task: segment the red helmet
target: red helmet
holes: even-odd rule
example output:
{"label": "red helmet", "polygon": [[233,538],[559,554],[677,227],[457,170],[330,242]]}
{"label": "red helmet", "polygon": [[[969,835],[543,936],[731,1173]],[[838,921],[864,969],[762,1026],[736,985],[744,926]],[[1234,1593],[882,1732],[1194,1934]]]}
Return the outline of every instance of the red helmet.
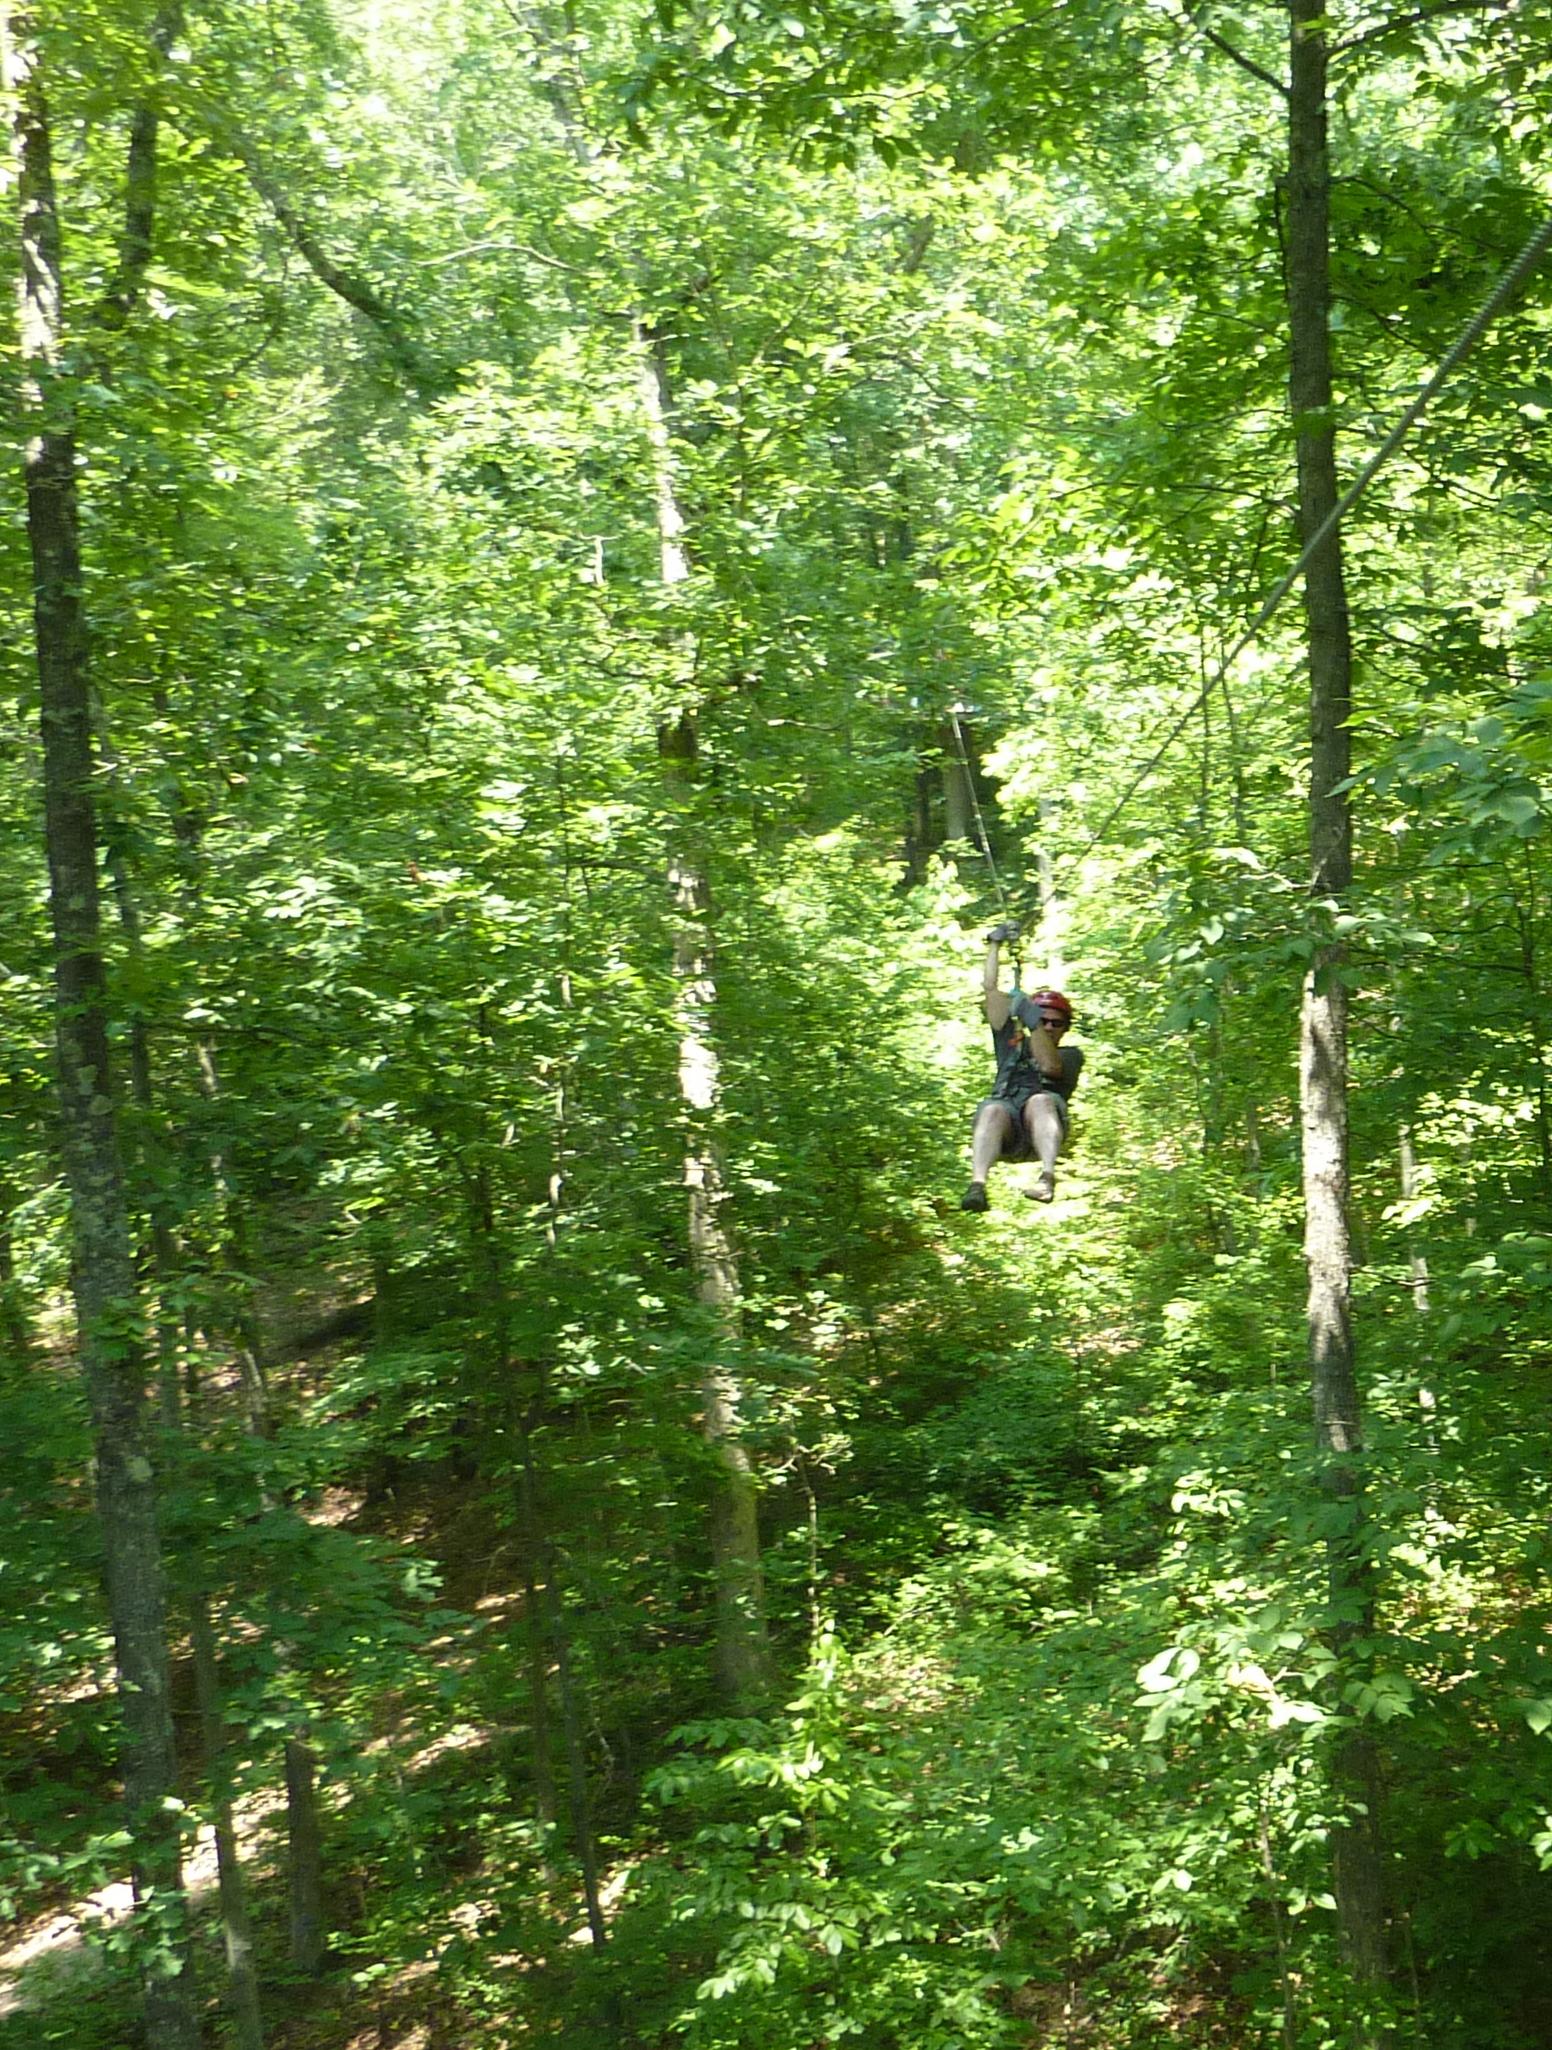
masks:
{"label": "red helmet", "polygon": [[1059,991],[1048,989],[1035,992],[1029,1001],[1039,1010],[1050,1010],[1059,1014],[1067,1026],[1071,1025],[1073,1014],[1073,1008],[1068,998]]}

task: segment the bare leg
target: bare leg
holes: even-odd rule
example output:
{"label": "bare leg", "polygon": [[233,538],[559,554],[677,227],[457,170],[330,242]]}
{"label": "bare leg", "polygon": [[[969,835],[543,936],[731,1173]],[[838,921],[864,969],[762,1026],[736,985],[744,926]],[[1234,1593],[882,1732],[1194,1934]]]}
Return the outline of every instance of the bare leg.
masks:
{"label": "bare leg", "polygon": [[985,1103],[978,1113],[972,1136],[972,1179],[960,1208],[979,1212],[986,1208],[985,1183],[992,1166],[1001,1158],[1008,1142],[1016,1136],[1012,1112],[999,1103]]}
{"label": "bare leg", "polygon": [[1034,1201],[1047,1202],[1053,1200],[1055,1164],[1063,1141],[1065,1126],[1060,1099],[1050,1092],[1041,1092],[1029,1100],[1024,1109],[1025,1122],[1033,1148],[1041,1164],[1041,1173],[1034,1187],[1028,1193]]}

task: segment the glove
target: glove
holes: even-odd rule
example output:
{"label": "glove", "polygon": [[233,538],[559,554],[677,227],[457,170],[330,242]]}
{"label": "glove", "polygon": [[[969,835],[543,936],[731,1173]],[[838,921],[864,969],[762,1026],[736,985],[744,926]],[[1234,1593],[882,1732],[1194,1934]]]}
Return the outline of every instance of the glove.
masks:
{"label": "glove", "polygon": [[986,943],[989,945],[1018,940],[1021,929],[1019,921],[1007,920],[990,930],[986,936]]}

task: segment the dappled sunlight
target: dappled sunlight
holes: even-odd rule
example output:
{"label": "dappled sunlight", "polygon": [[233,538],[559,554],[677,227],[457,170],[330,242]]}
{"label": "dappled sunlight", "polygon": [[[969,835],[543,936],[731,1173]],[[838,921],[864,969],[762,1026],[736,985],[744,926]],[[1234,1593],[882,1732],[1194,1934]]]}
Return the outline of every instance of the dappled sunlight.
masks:
{"label": "dappled sunlight", "polygon": [[522,1610],[524,1597],[520,1588],[502,1593],[483,1595],[472,1604],[476,1614],[496,1620],[505,1620]]}
{"label": "dappled sunlight", "polygon": [[[101,1968],[100,1938],[126,1922],[134,1910],[134,1891],[128,1878],[108,1882],[68,1908],[38,1918],[0,1946],[0,2016],[27,2011],[51,2000],[56,1979]],[[242,1858],[251,1867],[263,1862],[272,1850],[277,1812],[272,1793],[247,1796],[234,1805],[233,1819]],[[201,1826],[187,1847],[183,1863],[184,1886],[196,1908],[211,1906],[218,1881],[216,1840],[212,1827]]]}
{"label": "dappled sunlight", "polygon": [[[766,5],[283,0],[15,5],[7,16],[10,688],[0,711],[0,1487],[1,2050],[1248,2050],[1515,2050],[1552,2042],[1552,616],[1546,7],[855,0]],[[992,1086],[1037,1156],[977,1105]]]}
{"label": "dappled sunlight", "polygon": [[[68,1910],[37,1918],[0,1947],[0,2016],[17,2013],[53,1997],[60,1974],[90,1967],[92,1936],[122,1922],[133,1910],[133,1892],[128,1880],[109,1883]],[[29,1985],[29,1975],[35,1975],[36,1985]]]}
{"label": "dappled sunlight", "polygon": [[305,1504],[302,1512],[307,1521],[321,1528],[336,1529],[348,1526],[360,1515],[366,1500],[364,1490],[333,1486],[320,1491]]}
{"label": "dappled sunlight", "polygon": [[486,1746],[491,1742],[493,1733],[487,1729],[478,1729],[469,1725],[457,1725],[445,1732],[417,1751],[404,1758],[405,1769],[412,1772],[426,1769],[448,1755]]}

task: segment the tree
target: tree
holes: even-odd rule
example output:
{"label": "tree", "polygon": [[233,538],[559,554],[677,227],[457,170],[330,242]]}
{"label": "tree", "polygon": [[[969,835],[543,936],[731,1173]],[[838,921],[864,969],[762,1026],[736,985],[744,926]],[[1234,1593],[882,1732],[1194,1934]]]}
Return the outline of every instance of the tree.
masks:
{"label": "tree", "polygon": [[[180,1879],[180,1816],[168,1677],[164,1586],[157,1533],[155,1476],[144,1386],[143,1336],[119,1141],[117,1095],[108,1046],[108,999],[101,930],[94,755],[77,504],[74,372],[66,349],[64,270],[43,49],[33,15],[11,8],[4,23],[7,86],[14,97],[21,282],[20,331],[28,425],[25,470],[45,786],[44,814],[54,940],[59,1123],[71,1203],[72,1277],[82,1367],[92,1411],[103,1559],[124,1725],[123,1780],[140,1910],[157,1935],[144,1954],[144,1999],[148,2030],[171,2050],[197,2050],[200,2034]],[[132,305],[149,256],[156,122],[147,111],[132,130],[119,287],[107,303],[120,314]]]}
{"label": "tree", "polygon": [[[1320,1],[1294,0],[1290,8],[1289,139],[1286,264],[1290,345],[1289,400],[1297,454],[1300,537],[1313,550],[1304,571],[1310,701],[1310,857],[1315,903],[1340,922],[1352,883],[1352,823],[1349,795],[1352,656],[1340,528],[1329,523],[1338,503],[1330,337],[1330,170],[1327,140],[1327,27]],[[1339,1509],[1329,1548],[1334,1647],[1344,1651],[1373,1630],[1374,1612],[1362,1491],[1362,1432],[1351,1306],[1352,1253],[1348,1225],[1348,1050],[1344,952],[1339,942],[1320,945],[1306,977],[1301,1014],[1300,1091],[1311,1380],[1322,1485]],[[1352,1812],[1336,1833],[1335,1890],[1344,1942],[1360,1987],[1380,1993],[1389,1977],[1386,1860],[1378,1757],[1372,1733],[1360,1725],[1338,1742],[1339,1783]]]}

